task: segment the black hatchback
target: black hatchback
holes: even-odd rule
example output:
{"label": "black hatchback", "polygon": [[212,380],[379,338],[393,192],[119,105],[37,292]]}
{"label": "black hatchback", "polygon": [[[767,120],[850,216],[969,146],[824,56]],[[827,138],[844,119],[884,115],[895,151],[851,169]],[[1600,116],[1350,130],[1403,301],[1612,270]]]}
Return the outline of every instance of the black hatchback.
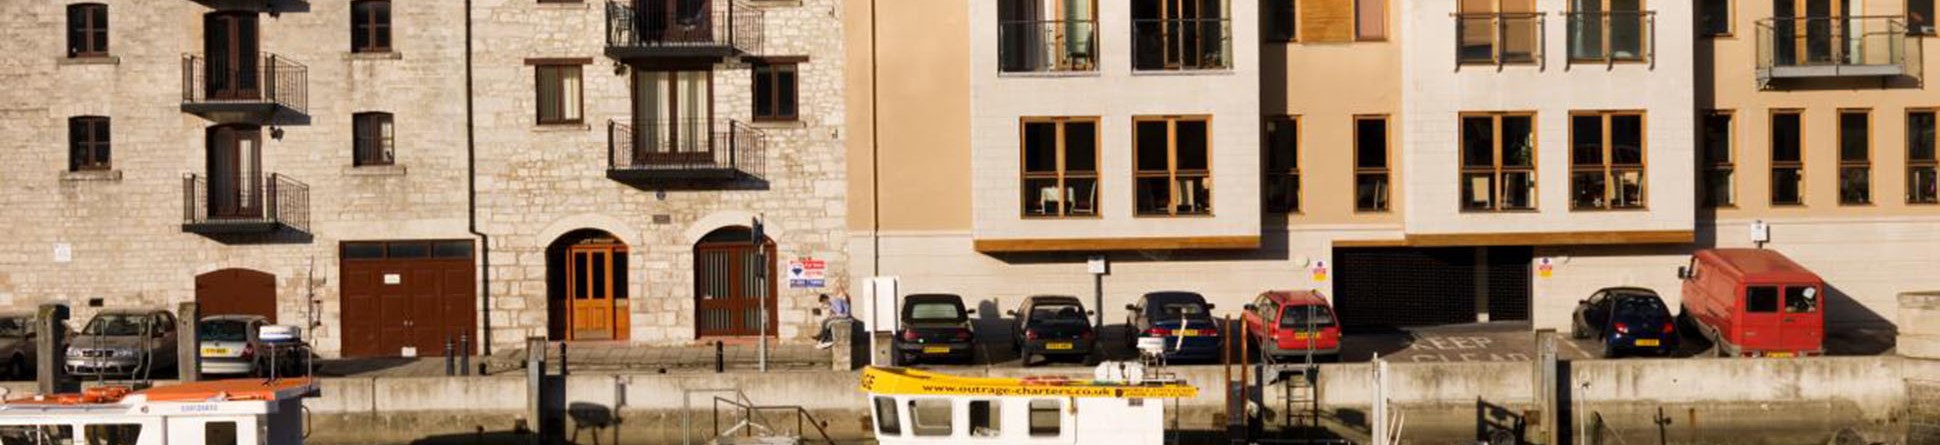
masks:
{"label": "black hatchback", "polygon": [[1594,337],[1598,339],[1605,357],[1615,357],[1623,355],[1644,355],[1667,356],[1678,348],[1680,339],[1675,329],[1675,320],[1665,304],[1655,292],[1641,288],[1619,287],[1599,290],[1588,299],[1580,301],[1572,317],[1572,336],[1581,339]]}
{"label": "black hatchback", "polygon": [[969,362],[974,358],[975,336],[968,316],[975,312],[966,308],[960,296],[951,294],[914,294],[904,297],[900,318],[900,330],[892,341],[898,363],[905,365],[941,359]]}
{"label": "black hatchback", "polygon": [[1026,299],[1018,308],[1007,314],[1015,318],[1012,342],[1012,349],[1017,352],[1024,366],[1032,366],[1032,355],[1039,355],[1048,360],[1054,357],[1088,357],[1096,344],[1094,329],[1087,316],[1093,313],[1084,309],[1080,300],[1070,296],[1033,296]]}

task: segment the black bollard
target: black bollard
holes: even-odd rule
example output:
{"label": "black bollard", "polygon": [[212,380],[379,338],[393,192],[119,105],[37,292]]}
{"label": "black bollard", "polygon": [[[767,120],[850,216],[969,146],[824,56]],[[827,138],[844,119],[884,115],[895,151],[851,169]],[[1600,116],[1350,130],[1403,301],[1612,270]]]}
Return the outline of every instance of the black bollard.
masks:
{"label": "black bollard", "polygon": [[459,338],[460,348],[460,368],[462,375],[468,376],[472,375],[471,364],[471,355],[472,350],[469,339],[468,334],[461,334]]}
{"label": "black bollard", "polygon": [[560,359],[559,376],[565,376],[569,374],[568,343],[564,342],[560,342]]}
{"label": "black bollard", "polygon": [[718,340],[715,344],[715,369],[716,373],[724,373],[724,343]]}
{"label": "black bollard", "polygon": [[444,355],[445,375],[450,376],[455,375],[454,346],[451,338],[448,334],[444,343]]}

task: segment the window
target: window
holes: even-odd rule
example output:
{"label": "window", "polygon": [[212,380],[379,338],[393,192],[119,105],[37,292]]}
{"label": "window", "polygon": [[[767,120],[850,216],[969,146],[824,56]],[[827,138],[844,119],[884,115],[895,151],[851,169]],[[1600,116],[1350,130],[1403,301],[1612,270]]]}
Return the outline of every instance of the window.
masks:
{"label": "window", "polygon": [[1299,120],[1294,117],[1265,118],[1265,133],[1263,195],[1267,212],[1279,213],[1296,213],[1300,211],[1301,188],[1299,164]]}
{"label": "window", "polygon": [[392,50],[391,39],[391,4],[389,0],[358,0],[351,3],[351,32],[352,52],[361,53],[388,52]]}
{"label": "window", "polygon": [[541,64],[536,67],[538,124],[577,124],[582,122],[581,79],[582,66],[578,64]]}
{"label": "window", "polygon": [[952,408],[950,399],[926,398],[910,400],[909,407],[913,435],[918,436],[950,436],[952,432]]}
{"label": "window", "polygon": [[1535,210],[1536,180],[1535,160],[1536,144],[1533,113],[1488,113],[1461,116],[1461,179],[1462,209],[1470,211]]}
{"label": "window", "polygon": [[1362,41],[1374,41],[1385,40],[1387,36],[1385,29],[1387,20],[1387,0],[1354,0],[1355,4],[1355,39]]}
{"label": "window", "polygon": [[1840,204],[1845,205],[1861,205],[1871,203],[1870,136],[1870,110],[1840,110],[1838,119],[1840,152],[1839,187]]}
{"label": "window", "polygon": [[1132,0],[1133,70],[1198,70],[1229,69],[1232,60],[1231,21],[1226,0]]}
{"label": "window", "polygon": [[1775,206],[1795,206],[1804,204],[1803,149],[1801,110],[1781,110],[1772,112],[1771,119],[1771,204]]}
{"label": "window", "polygon": [[1354,177],[1355,199],[1355,210],[1362,212],[1386,212],[1389,208],[1390,178],[1388,122],[1386,116],[1362,116],[1355,118],[1354,128],[1355,146],[1355,170]]}
{"label": "window", "polygon": [[1569,0],[1571,10],[1568,16],[1569,28],[1569,54],[1572,60],[1603,62],[1645,60],[1648,34],[1649,12],[1644,10],[1644,0]]}
{"label": "window", "polygon": [[[49,445],[72,445],[74,441],[73,426],[63,424],[41,424],[39,425],[10,425],[0,426],[0,440],[9,445],[16,444]],[[222,445],[236,445],[232,443]]]}
{"label": "window", "polygon": [[1797,286],[1787,286],[1784,290],[1785,313],[1812,313],[1818,310],[1818,289],[1813,287]]}
{"label": "window", "polygon": [[1746,288],[1745,295],[1745,311],[1752,313],[1776,313],[1779,309],[1779,289],[1774,286],[1751,286]]}
{"label": "window", "polygon": [[1697,4],[1699,19],[1698,27],[1700,35],[1709,36],[1727,36],[1732,34],[1731,18],[1733,0],[1699,0]]}
{"label": "window", "polygon": [[88,424],[83,427],[88,445],[134,445],[138,443],[139,436],[143,429],[141,424]]}
{"label": "window", "polygon": [[1135,157],[1134,180],[1138,215],[1206,215],[1212,212],[1209,155],[1211,146],[1209,117],[1144,117],[1134,119]]}
{"label": "window", "polygon": [[1098,211],[1098,124],[1096,118],[1025,118],[1022,124],[1022,213],[1027,217],[1095,216]]}
{"label": "window", "polygon": [[758,121],[793,121],[798,119],[798,99],[797,95],[798,67],[796,63],[764,63],[756,63],[753,68],[754,119]]}
{"label": "window", "polygon": [[1097,67],[1097,33],[1096,0],[1002,0],[998,2],[999,13],[999,45],[1000,72],[1012,72],[1096,71]]}
{"label": "window", "polygon": [[1458,37],[1458,61],[1463,64],[1532,64],[1537,62],[1541,38],[1541,15],[1536,12],[1534,0],[1462,0],[1456,22]]}
{"label": "window", "polygon": [[220,422],[212,421],[205,424],[204,433],[205,445],[239,445],[238,428],[237,422],[229,421]]}
{"label": "window", "polygon": [[112,168],[111,159],[111,134],[109,118],[100,116],[82,116],[69,119],[70,171],[101,170],[108,170]]}
{"label": "window", "polygon": [[353,116],[354,150],[354,166],[369,166],[390,165],[394,164],[394,135],[392,114],[380,112],[357,113]]}
{"label": "window", "polygon": [[1700,133],[1700,168],[1702,172],[1702,202],[1709,207],[1731,207],[1735,205],[1735,195],[1734,170],[1735,166],[1732,113],[1728,111],[1713,111],[1702,115]]}
{"label": "window", "polygon": [[969,402],[969,432],[971,437],[986,438],[993,438],[1001,435],[1002,427],[1001,404],[995,401],[983,400],[974,400]]}
{"label": "window", "polygon": [[1263,29],[1267,41],[1290,42],[1298,40],[1297,9],[1296,0],[1264,0],[1262,6],[1267,23]]}
{"label": "window", "polygon": [[1056,437],[1061,435],[1061,424],[1062,420],[1061,401],[1054,399],[1034,399],[1028,403],[1028,428],[1030,437]]}
{"label": "window", "polygon": [[875,397],[874,402],[874,416],[877,434],[888,436],[901,436],[900,421],[894,399],[887,397]]}
{"label": "window", "polygon": [[1935,33],[1935,0],[1906,0],[1907,28],[1910,33],[1918,34],[1931,35]]}
{"label": "window", "polygon": [[1933,204],[1940,203],[1940,188],[1935,185],[1940,182],[1940,177],[1936,177],[1936,167],[1940,165],[1936,157],[1936,133],[1936,114],[1934,110],[1914,110],[1907,114],[1907,180],[1906,201],[1911,204]]}
{"label": "window", "polygon": [[1572,209],[1584,210],[1601,209],[1635,209],[1645,207],[1645,121],[1642,112],[1582,112],[1571,115],[1571,183]]}
{"label": "window", "polygon": [[71,58],[86,57],[107,57],[109,48],[108,34],[109,24],[106,5],[97,3],[82,3],[67,5],[67,56]]}

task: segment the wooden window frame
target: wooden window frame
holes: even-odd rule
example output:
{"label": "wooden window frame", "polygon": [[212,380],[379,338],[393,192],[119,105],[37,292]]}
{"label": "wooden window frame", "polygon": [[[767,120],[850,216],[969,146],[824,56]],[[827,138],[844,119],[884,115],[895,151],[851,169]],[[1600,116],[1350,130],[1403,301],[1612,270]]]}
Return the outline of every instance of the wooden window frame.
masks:
{"label": "wooden window frame", "polygon": [[[1214,215],[1213,171],[1214,167],[1214,125],[1213,116],[1209,114],[1193,115],[1161,115],[1133,116],[1131,129],[1132,173],[1131,189],[1134,217],[1210,217]],[[1167,170],[1162,173],[1139,170],[1137,165],[1138,153],[1138,124],[1144,122],[1167,122]],[[1206,168],[1203,173],[1197,174],[1193,171],[1183,171],[1178,166],[1178,123],[1188,121],[1203,122],[1206,128]],[[1169,201],[1166,213],[1146,213],[1139,206],[1139,179],[1167,178]],[[1184,201],[1176,188],[1177,182],[1182,174],[1203,177],[1202,188],[1206,190],[1206,200],[1202,204],[1203,212],[1180,213],[1178,207]]]}
{"label": "wooden window frame", "polygon": [[[1020,202],[1018,208],[1022,219],[1045,219],[1100,218],[1102,214],[1099,196],[1103,185],[1101,171],[1102,155],[1102,118],[1094,116],[1076,117],[1020,117],[1019,128],[1019,152]],[[1035,215],[1025,212],[1028,202],[1021,202],[1022,192],[1029,189],[1028,185],[1031,180],[1056,179],[1056,190],[1060,191],[1061,203],[1073,201],[1066,183],[1066,179],[1085,179],[1087,174],[1072,175],[1066,168],[1067,150],[1065,134],[1067,123],[1082,122],[1093,124],[1093,169],[1087,177],[1094,182],[1091,214],[1073,214],[1066,210],[1067,206],[1060,204],[1057,214]],[[1031,124],[1046,124],[1054,124],[1056,146],[1052,148],[1056,158],[1055,171],[1049,175],[1031,173],[1027,171],[1029,140],[1025,128]]]}
{"label": "wooden window frame", "polygon": [[1707,33],[1704,27],[1702,6],[1701,2],[1714,0],[1699,0],[1700,4],[1694,4],[1693,12],[1697,16],[1696,27],[1697,35],[1701,38],[1731,38],[1735,36],[1736,24],[1735,18],[1739,15],[1736,7],[1737,0],[1715,0],[1724,2],[1726,11],[1725,28],[1722,33]]}
{"label": "wooden window frame", "polygon": [[[1536,0],[1530,0],[1532,8],[1530,12],[1505,12],[1503,6],[1504,0],[1487,0],[1492,8],[1487,13],[1468,13],[1462,11],[1460,0],[1456,0],[1458,5],[1455,15],[1457,33],[1454,37],[1456,41],[1456,65],[1485,66],[1540,65],[1545,57],[1541,33],[1543,28],[1543,13],[1534,11]],[[1536,21],[1532,29],[1536,32],[1534,46],[1526,59],[1505,57],[1506,47],[1505,20],[1526,19]],[[1490,51],[1491,60],[1466,60],[1462,51],[1466,42],[1460,33],[1471,19],[1484,19],[1488,20]]]}
{"label": "wooden window frame", "polygon": [[[1648,180],[1649,146],[1648,113],[1643,110],[1598,110],[1594,111],[1572,111],[1569,115],[1569,125],[1570,178],[1569,206],[1571,211],[1648,211],[1650,185]],[[1621,116],[1637,116],[1639,121],[1639,161],[1636,165],[1618,164],[1614,158],[1613,118]],[[1601,122],[1601,163],[1597,165],[1580,165],[1576,159],[1576,135],[1578,131],[1574,124],[1576,118],[1582,116],[1598,116]],[[1582,173],[1601,173],[1604,179],[1602,205],[1593,207],[1579,206],[1576,200],[1576,176]],[[1616,180],[1618,173],[1634,170],[1639,174],[1637,205],[1617,207],[1615,197],[1621,192],[1621,186]]]}
{"label": "wooden window frame", "polygon": [[[764,83],[762,79],[765,67],[770,98],[752,97],[756,105],[751,107],[752,119],[757,122],[790,122],[799,121],[801,108],[800,93],[801,64],[796,60],[787,60],[772,59],[754,62],[750,68],[753,84]],[[783,95],[778,74],[784,70],[791,72],[794,85],[790,90],[794,97],[790,98],[794,105],[793,114],[778,114]],[[766,99],[771,113],[765,114],[759,113],[760,105]],[[750,90],[751,94],[754,90],[751,84]]]}
{"label": "wooden window frame", "polygon": [[[585,121],[584,110],[584,65],[591,61],[583,59],[533,59],[526,63],[534,67],[535,103],[535,121],[537,125],[545,126],[552,125],[583,125]],[[562,116],[550,120],[543,113],[545,106],[544,101],[546,87],[540,73],[549,70],[570,70],[578,73],[574,78],[579,85],[578,92],[570,103],[562,103],[559,108],[562,112],[570,107],[577,110],[574,118],[569,119]],[[557,86],[560,90],[558,95],[565,101],[564,75],[561,75],[562,83]]]}
{"label": "wooden window frame", "polygon": [[[106,116],[87,115],[68,118],[69,128],[69,171],[107,171],[113,169],[112,158],[112,149],[113,131],[111,118]],[[98,140],[94,137],[97,127],[104,127],[109,137],[105,140]],[[85,139],[74,139],[74,128],[78,125],[84,127]]]}
{"label": "wooden window frame", "polygon": [[[1540,165],[1540,131],[1537,124],[1538,118],[1536,111],[1506,111],[1502,112],[1464,112],[1458,114],[1458,187],[1458,208],[1461,212],[1482,213],[1539,212],[1540,181],[1538,165]],[[1504,153],[1503,122],[1505,117],[1525,117],[1529,119],[1531,140],[1538,142],[1530,149],[1530,164],[1525,167],[1504,167]],[[1470,167],[1467,160],[1466,140],[1460,132],[1467,130],[1464,121],[1470,118],[1487,118],[1491,121],[1493,162],[1490,167]],[[1471,208],[1466,205],[1467,197],[1464,187],[1469,174],[1489,174],[1492,180],[1491,201],[1488,208]],[[1505,173],[1528,173],[1531,188],[1529,199],[1529,206],[1525,208],[1504,208],[1508,187],[1504,179]]]}
{"label": "wooden window frame", "polygon": [[[1394,183],[1393,169],[1394,161],[1393,120],[1389,114],[1362,114],[1353,116],[1351,121],[1350,136],[1354,142],[1352,147],[1353,169],[1348,190],[1353,193],[1354,213],[1391,213],[1394,206],[1392,202]],[[1383,142],[1384,162],[1382,167],[1362,167],[1360,160],[1360,123],[1369,120],[1381,121],[1383,129]],[[1380,205],[1372,208],[1360,206],[1359,185],[1361,177],[1379,175],[1385,187],[1378,198]]]}
{"label": "wooden window frame", "polygon": [[[1801,207],[1806,205],[1809,190],[1805,167],[1808,157],[1806,139],[1807,132],[1804,109],[1774,109],[1769,112],[1767,124],[1768,132],[1768,146],[1767,153],[1770,167],[1768,204],[1773,207]],[[1798,161],[1779,161],[1776,157],[1776,138],[1770,136],[1777,132],[1776,120],[1779,115],[1796,115],[1798,124]],[[1797,200],[1793,202],[1778,202],[1778,177],[1777,172],[1782,169],[1797,170]]]}
{"label": "wooden window frame", "polygon": [[[66,5],[67,21],[65,25],[67,50],[67,58],[91,58],[106,57],[110,55],[109,36],[112,20],[108,18],[108,5],[102,3],[91,2]],[[81,21],[77,30],[73,21],[75,14],[80,14]],[[94,11],[98,11],[103,23],[95,23],[96,15]],[[76,33],[80,34],[80,40],[75,41]]]}
{"label": "wooden window frame", "polygon": [[[1737,182],[1736,161],[1739,157],[1737,132],[1738,120],[1734,110],[1706,110],[1700,112],[1699,144],[1704,143],[1705,119],[1712,116],[1725,116],[1729,121],[1726,129],[1727,159],[1720,161],[1708,158],[1709,147],[1704,145],[1699,146],[1699,169],[1700,205],[1713,208],[1736,208],[1739,200]],[[1710,201],[1712,186],[1709,182],[1709,175],[1716,172],[1728,172],[1729,183],[1728,202],[1718,203]]]}
{"label": "wooden window frame", "polygon": [[[1917,29],[1913,27],[1912,13],[1914,12],[1912,6],[1915,1],[1923,1],[1932,3],[1936,0],[1906,0],[1903,4],[1903,16],[1908,26],[1908,34],[1912,35],[1929,36],[1940,35],[1935,31],[1940,31],[1940,22],[1936,22],[1935,17],[1925,17],[1925,29]],[[1934,13],[1940,13],[1940,4],[1929,9],[1934,9]]]}
{"label": "wooden window frame", "polygon": [[[1393,13],[1392,9],[1393,5],[1387,0],[1349,0],[1353,11],[1352,22],[1353,31],[1352,42],[1384,42],[1389,40],[1394,30],[1390,20]],[[1381,35],[1370,37],[1363,35],[1360,5],[1361,1],[1377,1],[1381,3]]]}
{"label": "wooden window frame", "polygon": [[[1272,214],[1302,214],[1305,201],[1304,196],[1305,190],[1301,169],[1304,153],[1304,131],[1301,115],[1275,115],[1265,117],[1262,122],[1262,190],[1263,210]],[[1286,171],[1271,170],[1272,151],[1276,148],[1271,145],[1272,129],[1266,126],[1289,122],[1293,127],[1294,152],[1292,168]],[[1281,208],[1275,203],[1267,201],[1266,189],[1275,177],[1290,177],[1295,185],[1292,205],[1287,208]]]}
{"label": "wooden window frame", "polygon": [[[1876,202],[1873,195],[1875,178],[1872,165],[1874,147],[1873,138],[1875,131],[1872,109],[1866,108],[1841,108],[1835,115],[1835,130],[1837,138],[1839,167],[1837,172],[1838,196],[1840,206],[1870,206]],[[1865,159],[1853,160],[1845,158],[1845,130],[1843,119],[1852,114],[1864,115],[1866,128],[1865,133]],[[1850,169],[1863,169],[1866,173],[1864,195],[1864,201],[1848,201],[1846,192],[1847,174]]]}
{"label": "wooden window frame", "polygon": [[[394,13],[392,0],[356,0],[351,2],[351,15],[350,22],[353,38],[351,52],[356,53],[388,53],[394,51],[395,34],[393,31]],[[359,6],[382,7],[384,20],[379,21],[375,12],[359,17]],[[361,47],[355,45],[359,34],[363,35],[366,45]]]}
{"label": "wooden window frame", "polygon": [[[1617,58],[1613,50],[1611,17],[1613,12],[1610,8],[1611,0],[1594,0],[1601,3],[1602,7],[1599,17],[1601,27],[1600,50],[1601,57],[1591,58],[1576,57],[1572,40],[1574,36],[1566,31],[1564,41],[1566,58],[1572,63],[1599,63],[1607,65],[1624,64],[1651,64],[1654,58],[1655,32],[1653,13],[1649,8],[1649,0],[1638,0],[1637,19],[1639,41],[1638,46],[1638,56],[1631,58]],[[1571,2],[1565,2],[1566,6],[1571,8],[1565,13],[1566,30],[1568,26],[1568,18],[1576,17],[1580,14],[1591,14],[1574,10]]]}
{"label": "wooden window frame", "polygon": [[[1916,185],[1913,181],[1916,176],[1916,172],[1922,169],[1934,171],[1936,176],[1940,178],[1940,108],[1908,108],[1906,112],[1908,124],[1904,127],[1907,138],[1905,153],[1906,164],[1905,201],[1910,206],[1929,206],[1940,204],[1940,190],[1922,199],[1916,196]],[[1914,134],[1911,127],[1911,117],[1915,114],[1928,114],[1934,123],[1936,136],[1934,140],[1925,141],[1933,150],[1928,159],[1914,159],[1912,149]]]}
{"label": "wooden window frame", "polygon": [[[1305,0],[1262,0],[1261,14],[1265,26],[1261,27],[1262,41],[1268,43],[1296,43],[1301,41],[1300,32],[1303,27],[1300,27],[1301,7]],[[1283,5],[1291,11],[1288,23],[1281,23],[1272,13],[1277,10],[1272,7],[1263,6],[1269,3],[1276,5]],[[1280,35],[1275,28],[1283,26],[1289,28],[1292,32],[1288,35]]]}
{"label": "wooden window frame", "polygon": [[[395,165],[395,115],[387,112],[361,112],[353,115],[353,166],[359,167]],[[385,126],[389,126],[392,134],[384,135]],[[372,124],[376,127],[365,127]],[[366,134],[367,131],[376,133]]]}

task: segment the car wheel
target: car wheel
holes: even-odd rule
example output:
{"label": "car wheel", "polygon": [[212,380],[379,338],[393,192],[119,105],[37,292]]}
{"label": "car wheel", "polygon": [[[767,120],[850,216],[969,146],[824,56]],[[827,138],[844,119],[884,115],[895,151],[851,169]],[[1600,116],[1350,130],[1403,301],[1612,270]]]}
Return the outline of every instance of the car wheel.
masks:
{"label": "car wheel", "polygon": [[1027,353],[1029,352],[1020,353],[1020,365],[1023,367],[1034,367],[1035,365],[1032,360],[1033,354]]}
{"label": "car wheel", "polygon": [[1618,353],[1610,344],[1607,340],[1601,343],[1603,344],[1601,354],[1603,358],[1610,359],[1618,358]]}
{"label": "car wheel", "polygon": [[1572,328],[1571,337],[1577,339],[1586,339],[1590,338],[1590,333],[1588,328],[1574,321],[1572,323]]}

